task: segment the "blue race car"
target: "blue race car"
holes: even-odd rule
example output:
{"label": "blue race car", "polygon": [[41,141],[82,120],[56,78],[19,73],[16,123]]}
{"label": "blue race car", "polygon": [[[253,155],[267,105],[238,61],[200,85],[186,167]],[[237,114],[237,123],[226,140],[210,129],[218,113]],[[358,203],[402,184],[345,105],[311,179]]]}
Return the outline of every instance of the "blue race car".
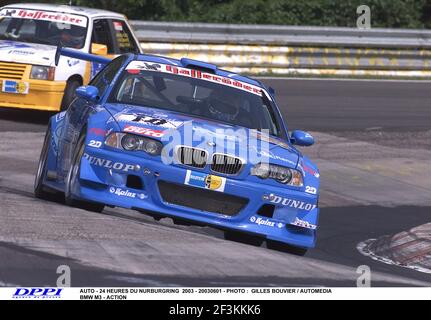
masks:
{"label": "blue race car", "polygon": [[318,216],[319,172],[316,166],[293,146],[308,146],[314,143],[313,137],[304,131],[293,131],[290,136],[275,101],[273,90],[267,88],[259,81],[220,69],[214,65],[185,58],[178,60],[166,57],[130,54],[122,55],[112,60],[59,47],[58,54],[104,64],[104,68],[95,76],[88,86],[78,87],[76,97],[67,110],[51,117],[45,138],[35,181],[35,194],[37,198],[50,199],[55,192],[64,194],[66,204],[98,212],[102,211],[104,206],[129,208],[146,213],[157,219],[169,217],[179,224],[191,223],[212,226],[224,230],[227,239],[259,244],[266,239],[267,246],[301,255],[315,245]]}

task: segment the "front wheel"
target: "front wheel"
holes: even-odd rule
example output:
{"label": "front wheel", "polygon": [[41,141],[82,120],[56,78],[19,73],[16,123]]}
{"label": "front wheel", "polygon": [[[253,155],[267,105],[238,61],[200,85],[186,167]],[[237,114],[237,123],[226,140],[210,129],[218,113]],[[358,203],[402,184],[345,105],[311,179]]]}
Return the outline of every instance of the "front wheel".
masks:
{"label": "front wheel", "polygon": [[36,198],[47,200],[51,200],[53,193],[48,192],[48,188],[44,185],[43,181],[45,180],[47,172],[47,162],[49,149],[49,145],[51,140],[51,132],[49,124],[47,131],[45,135],[44,141],[40,157],[34,183],[34,194]]}
{"label": "front wheel", "polygon": [[73,155],[71,165],[68,172],[66,179],[65,186],[65,201],[67,205],[80,208],[86,210],[96,212],[102,212],[104,208],[104,205],[99,203],[75,199],[73,195],[74,193],[76,194],[79,188],[79,184],[80,166],[82,157],[84,152],[85,144],[85,135],[81,135],[76,146],[75,151]]}
{"label": "front wheel", "polygon": [[267,240],[267,248],[270,249],[288,253],[291,254],[299,256],[304,256],[306,253],[308,249],[306,248],[294,246],[285,243],[272,240]]}

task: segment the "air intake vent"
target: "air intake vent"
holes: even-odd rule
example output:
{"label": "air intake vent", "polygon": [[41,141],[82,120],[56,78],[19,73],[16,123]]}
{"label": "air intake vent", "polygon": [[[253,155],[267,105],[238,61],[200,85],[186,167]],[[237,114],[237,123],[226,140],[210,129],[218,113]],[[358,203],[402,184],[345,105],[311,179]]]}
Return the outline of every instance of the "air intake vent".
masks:
{"label": "air intake vent", "polygon": [[22,64],[0,62],[0,78],[17,80],[21,80],[26,69],[26,65]]}
{"label": "air intake vent", "polygon": [[193,147],[180,146],[177,150],[177,159],[181,164],[198,168],[204,168],[207,162],[208,155],[206,151],[202,149],[192,148]]}
{"label": "air intake vent", "polygon": [[233,216],[241,212],[249,202],[248,199],[220,192],[182,185],[175,184],[163,181],[158,181],[158,185],[161,196],[164,202],[168,204],[173,204],[191,208],[198,210],[220,214],[224,215]]}
{"label": "air intake vent", "polygon": [[230,175],[234,175],[238,174],[241,170],[243,166],[243,161],[239,158],[223,154],[219,154],[215,153],[213,156],[212,160],[211,169],[212,171],[224,174]]}

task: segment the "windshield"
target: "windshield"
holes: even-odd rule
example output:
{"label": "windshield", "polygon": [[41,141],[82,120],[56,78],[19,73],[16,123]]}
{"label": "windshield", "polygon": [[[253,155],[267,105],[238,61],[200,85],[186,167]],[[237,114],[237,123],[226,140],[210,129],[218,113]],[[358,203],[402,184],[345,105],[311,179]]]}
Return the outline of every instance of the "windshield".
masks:
{"label": "windshield", "polygon": [[267,129],[271,135],[280,136],[280,130],[274,114],[273,106],[260,87],[232,79],[200,71],[160,64],[149,63],[140,61],[131,61],[118,82],[110,101],[115,102],[165,109],[189,115],[200,117],[257,130]]}
{"label": "windshield", "polygon": [[83,16],[78,15],[47,11],[8,8],[0,9],[0,40],[9,40],[32,43],[44,44],[56,46],[60,45],[73,48],[80,49],[84,46],[87,29],[87,18]]}

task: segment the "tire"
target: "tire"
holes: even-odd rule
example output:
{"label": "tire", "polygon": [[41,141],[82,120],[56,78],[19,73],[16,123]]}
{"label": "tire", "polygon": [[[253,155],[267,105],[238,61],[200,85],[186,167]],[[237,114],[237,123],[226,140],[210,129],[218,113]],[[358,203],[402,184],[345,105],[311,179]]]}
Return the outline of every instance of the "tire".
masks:
{"label": "tire", "polygon": [[59,111],[64,111],[68,109],[69,106],[73,100],[76,96],[75,90],[81,85],[80,81],[76,80],[69,80],[67,82],[62,101],[61,106],[61,110]]}
{"label": "tire", "polygon": [[47,191],[49,190],[43,183],[46,176],[47,170],[47,162],[48,156],[49,146],[51,139],[51,134],[50,125],[49,123],[47,131],[45,135],[43,146],[41,152],[37,170],[36,172],[34,186],[34,194],[36,198],[47,200],[52,200],[53,193]]}
{"label": "tire", "polygon": [[287,253],[299,256],[304,256],[306,253],[308,249],[306,248],[294,246],[281,242],[271,240],[267,240],[267,248],[270,249]]}
{"label": "tire", "polygon": [[263,242],[263,238],[262,238],[252,235],[245,233],[233,231],[225,231],[224,234],[224,238],[225,240],[239,242],[245,244],[256,246],[261,246]]}
{"label": "tire", "polygon": [[79,187],[79,181],[80,165],[85,146],[85,135],[81,135],[75,148],[75,151],[72,157],[72,161],[66,178],[65,185],[65,203],[70,206],[79,208],[90,211],[97,212],[102,212],[104,208],[104,204],[99,203],[80,200],[73,198],[73,191]]}

